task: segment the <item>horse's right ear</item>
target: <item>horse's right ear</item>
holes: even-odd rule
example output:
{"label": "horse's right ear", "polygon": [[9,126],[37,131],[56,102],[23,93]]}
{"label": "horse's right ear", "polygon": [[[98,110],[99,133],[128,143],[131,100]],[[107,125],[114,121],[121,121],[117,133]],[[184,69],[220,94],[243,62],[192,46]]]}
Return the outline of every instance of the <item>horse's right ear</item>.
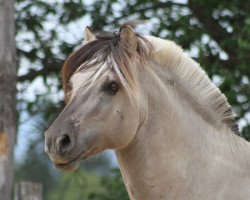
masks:
{"label": "horse's right ear", "polygon": [[84,34],[84,39],[83,43],[87,43],[92,41],[96,39],[95,34],[91,31],[90,27],[87,26],[85,29]]}
{"label": "horse's right ear", "polygon": [[137,40],[136,35],[132,28],[133,27],[127,26],[129,25],[125,25],[121,27],[120,30],[121,43],[130,50],[130,53],[134,54],[136,52],[137,46]]}

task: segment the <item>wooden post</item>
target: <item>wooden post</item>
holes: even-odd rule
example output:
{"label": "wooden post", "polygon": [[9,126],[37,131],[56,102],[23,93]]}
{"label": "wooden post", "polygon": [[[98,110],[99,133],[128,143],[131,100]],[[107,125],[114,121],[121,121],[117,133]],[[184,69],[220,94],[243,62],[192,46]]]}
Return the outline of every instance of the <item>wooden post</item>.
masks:
{"label": "wooden post", "polygon": [[0,200],[11,200],[12,195],[13,181],[13,150],[15,141],[16,133],[16,122],[17,124],[16,115],[16,81],[15,46],[15,33],[14,10],[14,0],[0,0]]}
{"label": "wooden post", "polygon": [[24,181],[15,184],[15,191],[14,200],[42,200],[42,184],[40,183],[24,182]]}

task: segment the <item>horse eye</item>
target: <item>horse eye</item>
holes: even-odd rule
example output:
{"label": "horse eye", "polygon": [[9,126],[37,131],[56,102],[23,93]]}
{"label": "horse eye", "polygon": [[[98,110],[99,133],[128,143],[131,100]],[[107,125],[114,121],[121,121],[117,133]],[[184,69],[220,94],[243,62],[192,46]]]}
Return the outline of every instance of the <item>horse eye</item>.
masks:
{"label": "horse eye", "polygon": [[116,92],[120,89],[119,88],[118,84],[117,84],[113,82],[110,84],[110,90],[114,92]]}
{"label": "horse eye", "polygon": [[107,94],[111,95],[115,95],[119,89],[119,87],[118,83],[117,83],[113,81],[113,82],[106,83],[103,85],[103,89]]}

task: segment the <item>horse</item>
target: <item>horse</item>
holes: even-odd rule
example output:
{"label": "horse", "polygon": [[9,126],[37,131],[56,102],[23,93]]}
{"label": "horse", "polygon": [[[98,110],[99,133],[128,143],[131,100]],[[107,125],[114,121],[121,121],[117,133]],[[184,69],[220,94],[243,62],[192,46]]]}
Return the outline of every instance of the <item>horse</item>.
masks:
{"label": "horse", "polygon": [[250,200],[250,144],[239,136],[238,128],[231,108],[225,96],[212,82],[196,61],[183,52],[182,48],[173,42],[152,36],[142,35],[135,32],[131,26],[125,25],[115,32],[93,33],[89,27],[85,28],[83,46],[69,55],[64,64],[62,70],[63,84],[66,106],[46,132],[45,137],[45,150],[53,162],[56,168],[67,171],[73,171],[78,168],[82,160],[86,159],[107,149],[114,149],[125,185],[131,200],[221,200]]}

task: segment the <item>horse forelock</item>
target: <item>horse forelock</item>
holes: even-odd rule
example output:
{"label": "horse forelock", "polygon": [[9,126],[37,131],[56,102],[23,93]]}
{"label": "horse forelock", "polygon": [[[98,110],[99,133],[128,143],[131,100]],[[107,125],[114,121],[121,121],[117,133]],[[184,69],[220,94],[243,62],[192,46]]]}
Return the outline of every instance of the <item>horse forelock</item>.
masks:
{"label": "horse forelock", "polygon": [[96,79],[100,77],[106,71],[111,70],[117,75],[120,80],[122,84],[126,88],[131,91],[133,87],[136,77],[135,79],[134,71],[135,69],[132,57],[135,57],[139,59],[141,63],[148,61],[151,53],[150,50],[150,43],[142,36],[136,33],[137,43],[137,51],[132,56],[128,45],[123,45],[120,41],[120,36],[119,32],[109,33],[111,32],[103,32],[96,35],[96,40],[90,42],[86,44],[74,52],[69,55],[64,64],[62,70],[63,90],[64,88],[65,99],[67,102],[69,92],[71,91],[71,87],[69,83],[70,79],[77,71],[82,70],[86,70],[98,66],[94,74]]}

